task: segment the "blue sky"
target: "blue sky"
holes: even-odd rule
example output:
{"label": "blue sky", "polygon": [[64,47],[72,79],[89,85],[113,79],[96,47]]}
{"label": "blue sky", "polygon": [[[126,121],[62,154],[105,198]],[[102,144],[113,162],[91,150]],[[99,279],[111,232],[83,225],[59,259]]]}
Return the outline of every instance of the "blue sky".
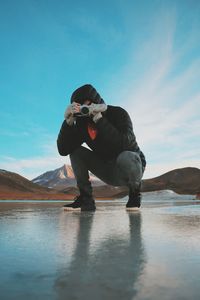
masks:
{"label": "blue sky", "polygon": [[62,157],[57,153],[56,140],[70,96],[74,89],[86,83],[93,83],[107,104],[123,106],[127,110],[132,118],[134,130],[139,145],[145,154],[148,162],[144,178],[156,176],[175,168],[189,166],[200,167],[200,144],[199,140],[200,124],[200,21],[200,2],[195,0],[179,1],[117,1],[64,1],[24,0],[12,1],[0,1],[1,42],[0,53],[0,95],[1,99],[0,122],[0,168],[15,172],[31,179],[45,172],[59,167],[65,163],[69,163],[69,157]]}

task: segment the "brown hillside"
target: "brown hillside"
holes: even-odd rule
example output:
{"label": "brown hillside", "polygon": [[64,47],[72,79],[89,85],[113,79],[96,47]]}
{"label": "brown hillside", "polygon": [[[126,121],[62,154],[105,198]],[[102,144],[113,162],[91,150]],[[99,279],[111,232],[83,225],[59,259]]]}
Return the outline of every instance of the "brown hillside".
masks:
{"label": "brown hillside", "polygon": [[61,193],[53,189],[42,187],[32,182],[20,175],[15,173],[6,171],[4,170],[0,170],[0,198],[1,200],[8,199],[33,199],[31,200],[38,199],[48,200],[53,199],[59,199],[63,200],[68,199],[72,199],[74,195],[72,195]]}
{"label": "brown hillside", "polygon": [[5,190],[12,189],[13,191],[30,192],[47,192],[54,193],[56,192],[48,188],[42,187],[32,182],[20,175],[16,173],[12,172],[4,171],[6,172],[0,172],[0,188],[1,190]]}
{"label": "brown hillside", "polygon": [[160,176],[150,179],[143,180],[142,189],[143,192],[160,190],[164,190],[168,189],[180,194],[196,194],[200,192],[200,169],[196,168],[188,167],[186,168],[176,169],[168,172]]}

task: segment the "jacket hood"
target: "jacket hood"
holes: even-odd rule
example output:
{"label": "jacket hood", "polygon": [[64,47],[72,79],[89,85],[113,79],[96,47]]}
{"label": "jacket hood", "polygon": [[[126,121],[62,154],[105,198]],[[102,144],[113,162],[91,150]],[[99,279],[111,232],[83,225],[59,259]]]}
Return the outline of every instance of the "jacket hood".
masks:
{"label": "jacket hood", "polygon": [[71,99],[71,103],[74,102],[80,103],[81,105],[83,104],[85,100],[90,100],[94,103],[97,104],[101,104],[105,103],[104,101],[99,94],[95,88],[90,84],[86,84],[76,89],[72,94]]}

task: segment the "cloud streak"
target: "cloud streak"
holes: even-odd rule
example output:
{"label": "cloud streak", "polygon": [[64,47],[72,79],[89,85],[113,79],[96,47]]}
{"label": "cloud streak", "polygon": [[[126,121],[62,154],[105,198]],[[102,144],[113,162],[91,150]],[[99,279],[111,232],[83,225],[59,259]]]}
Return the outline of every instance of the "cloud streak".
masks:
{"label": "cloud streak", "polygon": [[[196,88],[198,84],[200,76],[200,59],[192,56],[189,62],[185,66],[183,49],[179,49],[175,47],[175,38],[176,24],[175,15],[172,20],[167,17],[162,18],[167,22],[163,28],[152,33],[153,38],[146,42],[138,55],[136,54],[130,61],[128,66],[120,77],[120,85],[126,86],[116,95],[112,94],[113,98],[118,98],[118,102],[122,103],[121,99],[125,99],[122,105],[130,114],[139,144],[146,155],[148,164],[144,177],[150,177],[155,176],[174,168],[189,166],[193,166],[200,167],[199,157],[200,152],[196,149],[200,149],[199,139],[200,125],[199,111],[200,101],[200,89]],[[147,67],[137,79],[134,74],[136,67],[136,55],[140,62],[145,61]],[[181,62],[184,66],[184,70],[178,71]],[[189,52],[194,46],[190,45],[191,47],[184,47]],[[158,57],[155,59],[155,52]],[[190,36],[190,40],[194,39]]]}

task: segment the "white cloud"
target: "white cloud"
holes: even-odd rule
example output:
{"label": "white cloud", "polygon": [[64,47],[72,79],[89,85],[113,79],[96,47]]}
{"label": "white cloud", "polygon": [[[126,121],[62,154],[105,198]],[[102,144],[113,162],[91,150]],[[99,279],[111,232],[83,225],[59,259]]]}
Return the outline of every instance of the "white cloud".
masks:
{"label": "white cloud", "polygon": [[[200,59],[190,56],[190,60],[184,61],[184,57],[190,55],[190,51],[194,48],[195,37],[188,36],[188,40],[194,42],[193,44],[187,45],[180,49],[175,47],[176,25],[176,19],[174,14],[170,18],[168,14],[159,17],[162,22],[162,26],[158,25],[151,35],[150,39],[143,43],[138,54],[133,50],[133,55],[121,74],[117,74],[113,77],[112,82],[114,93],[110,92],[110,98],[117,99],[118,103],[128,111],[133,121],[133,125],[139,145],[145,154],[147,159],[147,168],[145,173],[145,177],[151,177],[156,176],[171,169],[189,166],[200,167],[200,141],[199,137],[200,127],[200,116],[199,112],[200,102],[200,88],[197,88],[200,77]],[[135,73],[139,65],[145,70],[141,73]]]}

